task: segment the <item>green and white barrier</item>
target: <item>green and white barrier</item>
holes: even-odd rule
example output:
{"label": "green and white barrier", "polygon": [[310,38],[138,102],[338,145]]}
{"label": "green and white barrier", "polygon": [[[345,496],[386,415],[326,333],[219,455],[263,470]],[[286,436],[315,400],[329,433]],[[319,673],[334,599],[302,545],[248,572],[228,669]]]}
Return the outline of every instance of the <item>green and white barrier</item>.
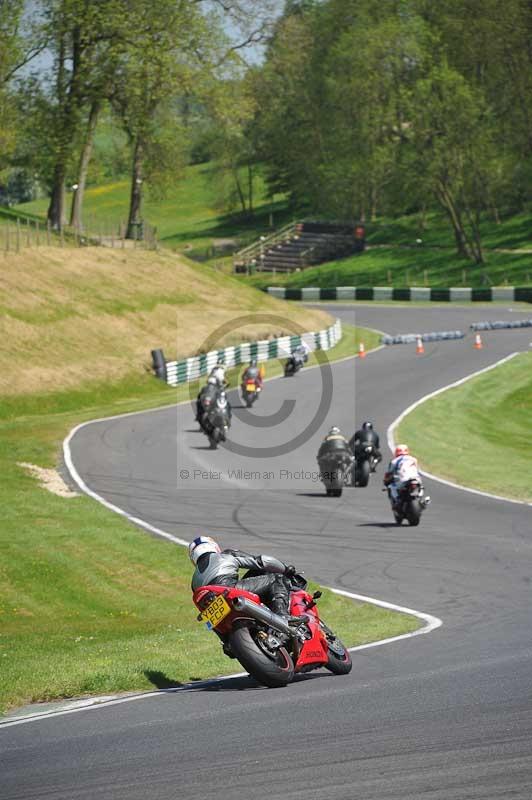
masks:
{"label": "green and white barrier", "polygon": [[274,339],[249,342],[216,350],[203,354],[178,361],[166,362],[166,380],[168,384],[173,386],[191,381],[197,378],[208,374],[218,361],[222,360],[227,368],[248,363],[251,359],[255,358],[259,361],[288,357],[303,340],[308,345],[311,351],[320,349],[327,350],[333,347],[342,337],[341,321],[338,319],[331,327],[317,332],[310,332],[299,335],[286,336]]}
{"label": "green and white barrier", "polygon": [[331,288],[309,287],[302,288],[280,287],[268,287],[264,290],[269,294],[280,299],[308,301],[323,300],[401,301],[471,302],[489,302],[494,301],[517,302],[527,302],[532,303],[532,287],[506,287],[474,288],[459,287],[441,288],[418,287],[400,288],[395,288],[387,286],[367,287],[345,287],[341,286]]}

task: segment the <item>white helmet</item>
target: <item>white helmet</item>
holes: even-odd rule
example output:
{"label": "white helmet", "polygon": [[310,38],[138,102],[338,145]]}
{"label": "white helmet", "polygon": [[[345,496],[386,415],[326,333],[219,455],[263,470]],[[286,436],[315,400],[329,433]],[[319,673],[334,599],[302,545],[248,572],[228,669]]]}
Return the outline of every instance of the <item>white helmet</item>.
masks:
{"label": "white helmet", "polygon": [[189,543],[189,556],[193,564],[196,565],[199,558],[206,553],[221,553],[221,547],[211,537],[205,536],[199,536]]}
{"label": "white helmet", "polygon": [[329,435],[336,435],[340,433],[340,429],[337,426],[333,426],[329,431]]}

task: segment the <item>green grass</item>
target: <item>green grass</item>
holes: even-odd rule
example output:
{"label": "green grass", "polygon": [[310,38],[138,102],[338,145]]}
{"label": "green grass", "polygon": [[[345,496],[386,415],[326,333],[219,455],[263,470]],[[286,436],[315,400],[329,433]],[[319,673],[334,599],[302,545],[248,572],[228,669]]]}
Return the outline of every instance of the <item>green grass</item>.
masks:
{"label": "green grass", "polygon": [[[329,287],[339,285],[373,286],[377,285],[445,287],[449,286],[530,285],[532,281],[532,253],[500,252],[496,250],[532,249],[532,218],[529,213],[503,218],[499,225],[487,214],[482,220],[481,231],[486,263],[480,266],[457,257],[451,228],[442,213],[432,212],[425,216],[422,228],[418,214],[366,223],[366,232],[369,248],[365,253],[288,275],[263,274],[241,279],[262,288],[267,285],[312,286]],[[257,239],[261,234],[271,232],[270,221],[277,229],[294,217],[287,207],[286,199],[278,195],[272,201],[267,195],[267,188],[259,172],[256,179],[255,215],[245,220],[237,214],[224,214],[218,210],[217,179],[213,164],[189,166],[164,199],[151,198],[147,190],[142,213],[148,222],[157,226],[159,239],[163,245],[186,251],[190,256],[203,260],[214,260],[226,271],[232,268],[231,259],[224,259],[221,251],[215,251],[213,244],[216,239],[232,239],[241,247]],[[91,188],[86,191],[84,217],[87,230],[95,234],[116,232],[127,217],[130,187],[127,179]],[[44,218],[49,201],[45,199],[18,206],[21,212]],[[423,244],[415,244],[419,237]]]}
{"label": "green grass", "polygon": [[424,469],[434,474],[463,485],[511,498],[532,502],[532,474],[530,456],[532,449],[532,353],[524,353],[490,371],[478,376],[427,401],[405,418],[395,439],[407,441]]}
{"label": "green grass", "polygon": [[507,285],[523,286],[532,284],[532,254],[518,254],[491,252],[486,256],[486,265],[476,265],[456,257],[453,249],[430,249],[421,247],[417,248],[382,247],[367,250],[362,254],[288,274],[259,273],[250,277],[236,276],[258,288],[277,285],[297,288],[313,286],[322,287],[349,286],[385,286],[404,287],[417,286],[448,287],[453,286],[484,287],[492,285]]}
{"label": "green grass", "polygon": [[[74,425],[89,419],[175,403],[190,396],[188,385],[173,390],[149,375],[133,375],[118,384],[101,384],[78,391],[4,399],[0,411],[0,435],[4,444],[0,454],[3,490],[3,524],[0,538],[0,711],[29,703],[99,693],[131,691],[178,684],[205,677],[234,672],[236,664],[223,657],[218,641],[196,622],[189,586],[191,567],[185,549],[149,536],[85,496],[67,499],[59,497],[42,488],[17,462],[26,462],[49,468],[57,464],[62,439]],[[325,620],[351,645],[408,632],[420,626],[418,619],[325,593],[320,605]],[[353,353],[362,334],[368,348],[378,337],[346,326],[345,338],[328,355],[334,359]],[[268,363],[268,378],[280,371],[280,364]]]}
{"label": "green grass", "polygon": [[[164,245],[182,250],[187,244],[187,254],[207,256],[215,238],[237,238],[243,242],[254,239],[269,227],[272,212],[274,225],[279,226],[285,223],[287,213],[285,204],[280,196],[276,196],[273,203],[267,196],[265,184],[259,174],[256,181],[255,216],[247,221],[237,214],[225,215],[217,209],[218,202],[215,175],[212,165],[205,164],[187,167],[183,177],[176,180],[176,186],[162,199],[155,199],[146,192],[142,215],[148,223],[157,227],[159,241]],[[128,179],[86,189],[84,204],[84,221],[87,232],[108,234],[118,231],[119,225],[127,220],[130,186]],[[48,206],[48,199],[43,199],[20,205],[17,209],[44,219]]]}

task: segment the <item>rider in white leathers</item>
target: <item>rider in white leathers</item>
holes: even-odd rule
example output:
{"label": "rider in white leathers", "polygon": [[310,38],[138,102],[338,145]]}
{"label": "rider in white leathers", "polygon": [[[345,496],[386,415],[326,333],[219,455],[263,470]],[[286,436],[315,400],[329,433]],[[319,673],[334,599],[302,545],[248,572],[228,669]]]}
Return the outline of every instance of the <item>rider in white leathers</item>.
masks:
{"label": "rider in white leathers", "polygon": [[393,505],[397,504],[399,492],[401,488],[408,480],[415,479],[422,481],[419,472],[417,459],[409,453],[409,449],[407,445],[402,444],[395,447],[394,457],[390,462],[384,476],[383,483],[389,490]]}

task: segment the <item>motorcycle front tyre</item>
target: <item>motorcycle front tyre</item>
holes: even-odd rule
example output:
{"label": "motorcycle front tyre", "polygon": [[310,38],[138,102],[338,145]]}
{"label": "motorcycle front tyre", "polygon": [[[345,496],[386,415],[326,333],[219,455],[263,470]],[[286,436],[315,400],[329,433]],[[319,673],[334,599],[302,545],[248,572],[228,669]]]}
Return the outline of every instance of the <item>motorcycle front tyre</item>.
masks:
{"label": "motorcycle front tyre", "polygon": [[250,629],[247,625],[241,625],[233,630],[229,638],[230,647],[234,655],[248,673],[259,683],[269,688],[277,688],[286,686],[292,679],[294,675],[294,665],[292,659],[284,647],[279,647],[275,654],[267,654],[256,642]]}
{"label": "motorcycle front tyre", "polygon": [[325,666],[328,670],[337,675],[348,674],[352,668],[352,663],[351,654],[342,642],[324,623],[320,621],[320,626],[326,637],[328,646],[328,660]]}

